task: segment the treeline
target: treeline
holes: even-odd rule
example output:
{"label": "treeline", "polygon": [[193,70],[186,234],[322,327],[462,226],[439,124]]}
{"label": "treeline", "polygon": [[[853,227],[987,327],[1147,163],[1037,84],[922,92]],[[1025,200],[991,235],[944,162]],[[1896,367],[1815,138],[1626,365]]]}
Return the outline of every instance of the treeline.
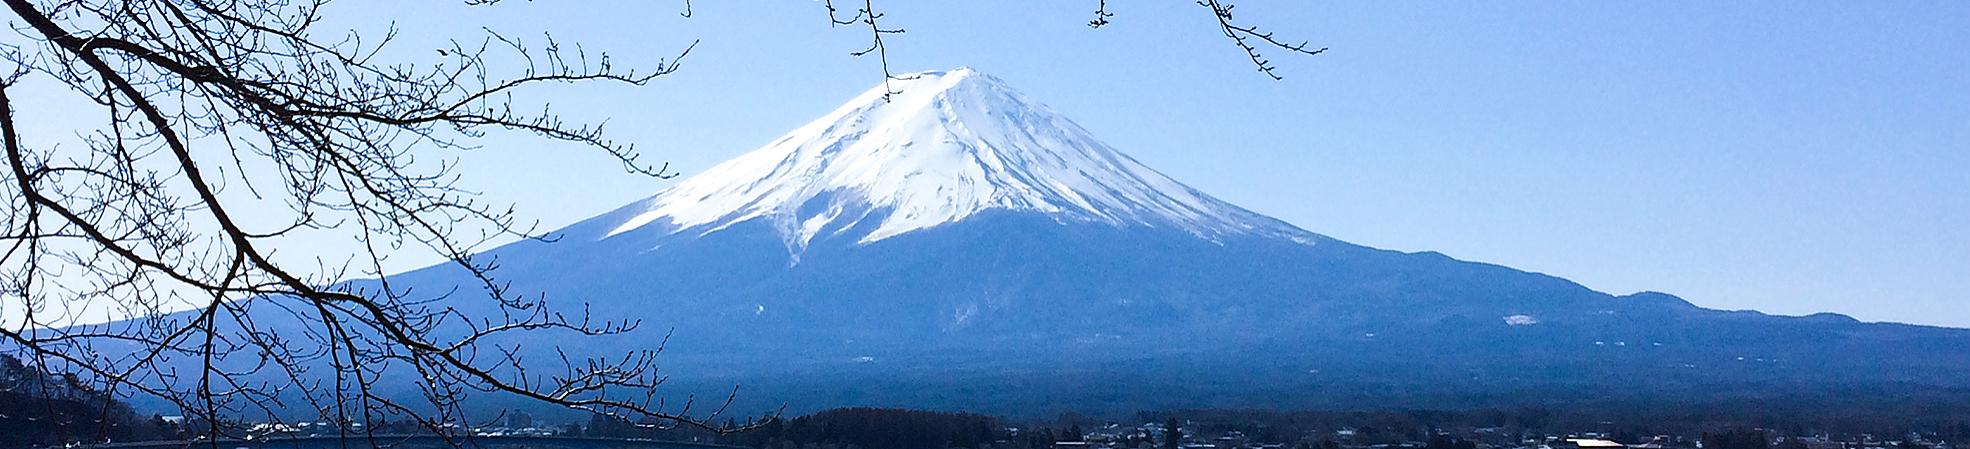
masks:
{"label": "treeline", "polygon": [[1703,449],[1771,449],[1771,436],[1765,432],[1751,429],[1732,429],[1719,432],[1705,433],[1700,437]]}
{"label": "treeline", "polygon": [[[1459,440],[1439,441],[1438,430],[1483,427],[1533,432],[1562,429],[1565,418],[1544,408],[1516,408],[1472,411],[1403,410],[1399,411],[1289,411],[1258,409],[1197,409],[1138,412],[1134,421],[1141,423],[1163,422],[1172,418],[1180,418],[1202,434],[1213,435],[1236,431],[1260,442],[1299,443],[1305,447],[1319,447],[1330,440],[1338,429],[1355,430],[1352,442],[1364,444],[1426,442],[1433,446],[1457,447],[1468,442]],[[1594,428],[1565,428],[1566,431],[1599,430],[1600,422],[1593,422]]]}
{"label": "treeline", "polygon": [[0,447],[13,448],[61,445],[78,442],[138,441],[177,438],[178,428],[156,416],[140,417],[126,404],[106,392],[100,391],[71,375],[57,375],[34,366],[28,366],[10,354],[0,354]]}
{"label": "treeline", "polygon": [[1001,420],[994,417],[979,414],[864,407],[825,410],[811,415],[773,421],[759,428],[726,437],[720,442],[764,449],[933,449],[980,448],[1009,437]]}
{"label": "treeline", "polygon": [[[1085,433],[1128,448],[1151,449],[1177,447],[1175,437],[1209,439],[1236,433],[1239,441],[1254,443],[1282,443],[1293,449],[1338,449],[1343,442],[1349,445],[1397,444],[1430,449],[1474,449],[1483,444],[1512,444],[1528,437],[1596,432],[1623,443],[1643,443],[1658,435],[1675,436],[1669,447],[1695,447],[1700,440],[1704,449],[1805,449],[1803,442],[1785,437],[1822,433],[1863,432],[1895,439],[1913,432],[1948,441],[1970,441],[1970,414],[1937,412],[1896,425],[1877,423],[1873,417],[1840,422],[1828,417],[1805,415],[1767,419],[1785,410],[1714,410],[1663,416],[1638,410],[1596,411],[1534,407],[1469,410],[1303,411],[1204,409],[1137,412],[1133,418],[1096,418],[1069,412],[1052,421],[1011,421],[979,414],[880,408],[842,408],[771,422],[758,429],[717,438],[717,442],[763,449],[1046,449],[1060,441],[1080,441]],[[596,421],[588,429],[591,435],[686,440],[703,437]],[[1144,424],[1156,430],[1181,426],[1184,432],[1153,435],[1136,429]],[[1335,433],[1343,428],[1353,431],[1344,438]],[[1757,415],[1747,418],[1733,413]]]}
{"label": "treeline", "polygon": [[1897,435],[1913,432],[1934,435],[1946,441],[1970,441],[1970,405],[1914,407],[1898,412],[1882,412],[1879,406],[1846,411],[1819,407],[1789,407],[1782,403],[1709,404],[1639,404],[1599,407],[1523,407],[1453,410],[1327,411],[1289,411],[1254,409],[1201,409],[1137,412],[1135,423],[1161,422],[1172,416],[1181,417],[1207,435],[1237,430],[1259,441],[1292,443],[1308,435],[1327,434],[1343,428],[1356,430],[1355,443],[1426,442],[1439,430],[1488,428],[1507,434],[1536,434],[1597,432],[1629,444],[1656,435],[1722,435],[1735,429],[1767,429],[1778,435],[1806,435],[1811,433]]}
{"label": "treeline", "polygon": [[[713,433],[671,421],[648,419],[634,423],[601,414],[593,414],[586,426],[572,424],[560,427],[562,435],[613,438],[633,438],[672,441],[699,441],[714,437]],[[727,427],[734,424],[727,422]]]}

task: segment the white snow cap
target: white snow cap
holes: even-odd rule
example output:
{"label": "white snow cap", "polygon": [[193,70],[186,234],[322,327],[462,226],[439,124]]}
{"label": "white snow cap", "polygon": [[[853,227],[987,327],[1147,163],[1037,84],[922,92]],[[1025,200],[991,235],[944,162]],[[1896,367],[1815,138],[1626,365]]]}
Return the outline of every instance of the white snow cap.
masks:
{"label": "white snow cap", "polygon": [[960,220],[991,209],[1044,213],[1060,223],[1081,222],[1180,229],[1210,240],[1233,234],[1263,233],[1311,244],[1312,234],[1210,197],[1162,175],[1101,142],[1073,122],[1006,86],[1001,80],[968,68],[901,75],[887,86],[895,91],[885,100],[886,86],[876,86],[834,111],[758,149],[715,166],[630,208],[640,210],[612,229],[604,238],[656,223],[670,224],[673,232],[711,233],[753,219],[769,219],[794,251],[818,237],[856,232],[859,245]]}

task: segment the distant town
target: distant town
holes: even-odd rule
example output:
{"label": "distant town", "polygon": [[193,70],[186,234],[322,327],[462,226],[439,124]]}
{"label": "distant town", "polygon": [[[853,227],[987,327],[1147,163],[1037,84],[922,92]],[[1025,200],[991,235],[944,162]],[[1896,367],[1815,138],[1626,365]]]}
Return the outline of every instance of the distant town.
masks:
{"label": "distant town", "polygon": [[[1135,420],[1123,422],[1067,413],[1050,420],[1010,420],[978,414],[879,408],[841,408],[797,417],[756,421],[745,431],[723,434],[652,422],[630,423],[597,415],[586,422],[551,422],[520,411],[506,411],[484,425],[445,429],[473,441],[475,447],[641,448],[667,442],[773,449],[1472,449],[1958,449],[1970,434],[1970,422],[1887,433],[1726,426],[1704,431],[1637,433],[1635,425],[1599,424],[1616,430],[1532,430],[1540,424],[1523,422],[1491,426],[1434,427],[1430,422],[1468,420],[1467,414],[1438,412],[1295,412],[1203,410],[1184,412],[1141,412]],[[373,429],[358,423],[343,425],[322,421],[284,423],[238,423],[240,441],[331,440],[346,436],[385,435],[404,436],[433,434],[407,421]],[[160,427],[191,427],[181,417],[154,417]],[[1491,418],[1522,421],[1527,417],[1495,412]],[[198,431],[184,428],[185,441],[199,441]]]}
{"label": "distant town", "polygon": [[[805,414],[727,416],[709,424],[729,431],[719,432],[658,420],[636,420],[559,410],[485,410],[469,418],[415,420],[392,416],[351,417],[343,420],[310,419],[204,422],[195,417],[143,413],[106,392],[0,355],[0,448],[105,447],[148,449],[231,442],[233,447],[340,447],[331,443],[354,437],[369,442],[409,441],[450,444],[463,437],[478,447],[522,446],[585,449],[677,448],[710,445],[764,449],[1957,449],[1970,449],[1970,408],[1909,401],[1898,407],[1850,405],[1844,408],[1771,404],[1727,406],[1644,404],[1582,408],[1519,407],[1459,410],[1340,410],[1190,409],[1101,414],[1063,412],[1044,417],[1008,417],[982,413],[863,407],[833,408]],[[258,442],[301,440],[322,444],[263,446]]]}

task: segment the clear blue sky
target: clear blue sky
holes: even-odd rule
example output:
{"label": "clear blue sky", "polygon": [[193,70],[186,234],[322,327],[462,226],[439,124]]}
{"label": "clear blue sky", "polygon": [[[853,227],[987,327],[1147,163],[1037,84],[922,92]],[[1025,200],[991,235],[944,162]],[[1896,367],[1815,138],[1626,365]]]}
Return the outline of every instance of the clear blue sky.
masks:
{"label": "clear blue sky", "polygon": [[[908,31],[889,38],[891,63],[899,72],[969,66],[994,74],[1071,117],[1140,161],[1220,198],[1342,240],[1405,251],[1427,250],[1561,276],[1610,293],[1664,290],[1705,306],[1796,314],[1829,311],[1882,320],[1970,327],[1970,2],[1472,2],[1454,3],[1245,1],[1239,18],[1333,50],[1312,59],[1270,51],[1287,80],[1278,83],[1258,75],[1190,2],[1111,2],[1114,24],[1096,31],[1087,27],[1095,1],[939,2],[879,1],[891,25]],[[619,65],[654,61],[701,39],[682,72],[642,88],[574,87],[541,92],[577,118],[608,119],[616,133],[687,175],[765,143],[880,81],[876,60],[846,55],[866,45],[866,32],[830,28],[817,1],[696,1],[693,19],[679,17],[682,1],[510,1],[491,8],[467,8],[450,1],[379,1],[338,2],[333,26],[369,27],[392,20],[405,30],[400,57],[429,59],[444,37],[477,38],[480,25],[525,38],[551,30],[557,39],[611,52]],[[486,141],[487,150],[465,156],[471,184],[550,226],[567,224],[651,194],[673,183],[624,174],[607,158],[581,149],[518,138]]]}

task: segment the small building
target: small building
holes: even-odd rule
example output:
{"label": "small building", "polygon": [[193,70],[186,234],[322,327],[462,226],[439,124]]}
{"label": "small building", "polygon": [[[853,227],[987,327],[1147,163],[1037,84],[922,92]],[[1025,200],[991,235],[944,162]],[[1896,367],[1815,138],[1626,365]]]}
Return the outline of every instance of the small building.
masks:
{"label": "small building", "polygon": [[1053,444],[1052,449],[1090,449],[1096,447],[1089,442],[1085,441],[1058,441]]}
{"label": "small building", "polygon": [[1555,449],[1626,449],[1625,445],[1611,440],[1587,438],[1575,438],[1563,440],[1560,444],[1554,445]]}

